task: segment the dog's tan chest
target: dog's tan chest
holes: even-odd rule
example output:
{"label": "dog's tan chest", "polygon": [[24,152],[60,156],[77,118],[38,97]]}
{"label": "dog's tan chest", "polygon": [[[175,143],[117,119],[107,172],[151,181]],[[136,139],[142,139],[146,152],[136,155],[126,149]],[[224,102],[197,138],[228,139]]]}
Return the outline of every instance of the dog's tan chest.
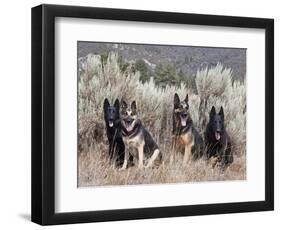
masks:
{"label": "dog's tan chest", "polygon": [[193,135],[191,130],[183,134],[178,137],[178,141],[179,143],[177,144],[184,145],[193,145],[194,143],[194,135]]}
{"label": "dog's tan chest", "polygon": [[127,147],[130,152],[130,154],[134,156],[134,158],[136,157],[139,161],[139,166],[140,168],[143,167],[143,160],[144,156],[143,154],[144,142],[144,138],[142,132],[139,133],[139,134],[133,137],[128,137],[123,139],[125,146],[127,146]]}
{"label": "dog's tan chest", "polygon": [[194,135],[193,135],[191,130],[187,132],[186,133],[179,136],[174,136],[173,139],[173,145],[175,149],[180,152],[184,152],[185,147],[190,146],[191,148],[194,144]]}
{"label": "dog's tan chest", "polygon": [[[191,159],[192,151],[192,147],[193,147],[195,143],[194,136],[192,132],[192,130],[178,136],[174,136],[173,139],[173,147],[174,151],[179,152],[180,152],[183,154],[184,154],[183,164],[185,164]],[[174,161],[173,160],[173,154],[171,158],[170,157],[170,162]]]}
{"label": "dog's tan chest", "polygon": [[143,145],[144,142],[143,135],[139,135],[141,134],[134,136],[136,137],[129,138],[131,137],[126,138],[123,140],[125,145],[129,146],[129,148],[139,148],[139,146]]}

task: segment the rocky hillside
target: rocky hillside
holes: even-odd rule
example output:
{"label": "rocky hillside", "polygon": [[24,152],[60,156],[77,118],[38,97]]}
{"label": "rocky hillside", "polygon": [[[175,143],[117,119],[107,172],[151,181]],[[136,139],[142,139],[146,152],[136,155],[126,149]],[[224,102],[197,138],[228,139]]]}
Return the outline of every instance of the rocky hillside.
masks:
{"label": "rocky hillside", "polygon": [[177,72],[181,72],[188,76],[194,76],[197,70],[207,66],[210,67],[215,66],[218,62],[222,63],[224,67],[230,67],[233,71],[233,80],[243,80],[246,74],[246,49],[228,48],[193,47],[179,46],[151,45],[123,44],[93,42],[78,42],[78,58],[82,61],[84,57],[91,53],[94,54],[101,54],[111,52],[116,52],[128,61],[133,60],[143,60],[151,69],[160,64],[171,64],[176,67]]}

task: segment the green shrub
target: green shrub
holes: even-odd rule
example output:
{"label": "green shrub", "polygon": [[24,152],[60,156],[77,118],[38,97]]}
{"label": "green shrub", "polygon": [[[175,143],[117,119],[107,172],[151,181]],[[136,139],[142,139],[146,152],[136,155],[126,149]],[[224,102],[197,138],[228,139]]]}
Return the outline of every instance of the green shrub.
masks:
{"label": "green shrub", "polygon": [[151,76],[149,76],[153,73],[150,73],[149,68],[148,68],[146,63],[142,59],[138,59],[138,61],[137,59],[134,65],[135,69],[136,72],[137,70],[140,74],[140,81],[143,83],[148,82],[146,81],[150,81],[149,80]]}
{"label": "green shrub", "polygon": [[156,66],[155,71],[155,75],[154,79],[157,86],[158,85],[162,87],[166,87],[168,85],[177,85],[179,81],[175,66],[170,64],[160,64]]}

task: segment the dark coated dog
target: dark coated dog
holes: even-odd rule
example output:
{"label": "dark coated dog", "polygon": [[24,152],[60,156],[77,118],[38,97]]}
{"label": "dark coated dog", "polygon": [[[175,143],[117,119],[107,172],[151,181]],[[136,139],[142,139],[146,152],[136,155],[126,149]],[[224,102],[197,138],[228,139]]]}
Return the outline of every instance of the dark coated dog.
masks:
{"label": "dark coated dog", "polygon": [[119,100],[117,98],[115,101],[113,106],[111,106],[107,98],[104,101],[104,117],[106,128],[106,132],[109,143],[109,153],[110,159],[114,161],[116,164],[116,166],[120,166],[123,164],[125,153],[125,146],[122,139],[121,130],[120,118],[120,114],[119,110],[120,110]]}
{"label": "dark coated dog", "polygon": [[[121,111],[120,113],[121,117],[122,135],[123,141],[125,145],[125,154],[124,163],[122,167],[122,170],[126,169],[129,156],[129,153],[133,155],[134,159],[138,159],[138,166],[140,169],[144,167],[147,168],[153,165],[156,159],[161,161],[162,157],[161,153],[158,146],[150,134],[143,126],[138,116],[136,104],[135,100],[129,106],[123,99],[121,102]],[[149,162],[144,166],[144,161],[146,160]]]}
{"label": "dark coated dog", "polygon": [[226,131],[225,129],[224,122],[224,114],[223,107],[221,107],[219,113],[217,114],[214,106],[213,106],[209,114],[209,122],[207,125],[205,133],[205,141],[207,153],[206,151],[207,160],[214,156],[215,160],[213,163],[213,167],[216,165],[222,169],[224,169],[230,164],[233,162],[233,155],[231,151],[231,144],[229,136]]}
{"label": "dark coated dog", "polygon": [[173,128],[172,135],[173,133],[172,142],[173,152],[171,156],[171,161],[172,163],[175,152],[180,152],[184,154],[183,164],[185,164],[191,159],[196,159],[200,158],[203,154],[203,150],[204,148],[203,144],[203,140],[199,133],[193,125],[192,119],[190,115],[189,109],[188,98],[188,93],[185,98],[182,102],[176,92],[174,98],[173,122]]}

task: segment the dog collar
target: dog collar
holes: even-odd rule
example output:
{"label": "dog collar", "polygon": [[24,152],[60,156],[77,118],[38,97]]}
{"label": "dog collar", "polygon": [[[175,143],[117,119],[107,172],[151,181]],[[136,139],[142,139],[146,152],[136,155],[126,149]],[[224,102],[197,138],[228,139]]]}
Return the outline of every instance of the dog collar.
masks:
{"label": "dog collar", "polygon": [[180,133],[182,134],[186,132],[191,128],[191,124],[189,124],[186,126],[181,128]]}
{"label": "dog collar", "polygon": [[139,130],[141,125],[140,126],[140,122],[137,122],[133,130],[129,132],[122,126],[122,135],[125,136],[133,137],[137,134]]}

